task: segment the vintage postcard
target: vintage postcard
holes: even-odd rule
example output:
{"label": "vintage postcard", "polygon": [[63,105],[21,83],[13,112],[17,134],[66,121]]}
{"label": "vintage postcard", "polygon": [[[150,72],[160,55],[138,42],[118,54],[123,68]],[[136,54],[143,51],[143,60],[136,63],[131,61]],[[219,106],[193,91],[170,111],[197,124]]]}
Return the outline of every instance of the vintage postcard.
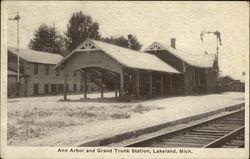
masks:
{"label": "vintage postcard", "polygon": [[2,1],[1,10],[1,142],[1,158],[248,158],[249,154],[249,2],[200,2],[122,1]]}

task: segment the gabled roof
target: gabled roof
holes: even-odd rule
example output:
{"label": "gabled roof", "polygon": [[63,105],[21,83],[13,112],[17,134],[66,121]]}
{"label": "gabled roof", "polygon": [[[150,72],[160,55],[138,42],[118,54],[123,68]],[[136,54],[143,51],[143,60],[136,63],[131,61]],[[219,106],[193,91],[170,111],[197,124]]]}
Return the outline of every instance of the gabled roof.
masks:
{"label": "gabled roof", "polygon": [[154,42],[148,47],[143,51],[163,50],[165,50],[174,55],[178,58],[182,60],[188,64],[192,66],[200,67],[202,68],[206,68],[213,67],[214,62],[215,58],[215,54],[193,54],[187,53],[183,51],[179,50],[177,50],[169,46],[163,44],[159,42]]}
{"label": "gabled roof", "polygon": [[62,58],[64,57],[58,54],[51,53],[38,51],[29,49],[19,49],[19,52],[17,52],[16,48],[12,47],[8,47],[8,51],[9,51],[17,56],[19,53],[19,57],[20,57],[25,60],[29,62],[39,63],[46,64],[57,64],[60,60],[64,59]]}
{"label": "gabled roof", "polygon": [[176,70],[176,69],[169,65],[164,62],[154,55],[149,54],[144,52],[137,51],[123,47],[96,40],[87,39],[67,56],[55,66],[55,68],[67,60],[70,56],[76,52],[81,51],[101,50],[102,51],[106,54],[108,55],[122,65],[126,67],[136,68],[138,69],[151,70],[164,72],[175,73],[181,73]]}

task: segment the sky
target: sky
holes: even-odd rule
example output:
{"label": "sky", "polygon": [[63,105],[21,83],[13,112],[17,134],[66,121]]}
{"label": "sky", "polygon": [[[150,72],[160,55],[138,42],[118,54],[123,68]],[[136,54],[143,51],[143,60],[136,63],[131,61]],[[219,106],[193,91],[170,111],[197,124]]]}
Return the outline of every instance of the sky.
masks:
{"label": "sky", "polygon": [[219,48],[219,60],[220,70],[222,75],[229,75],[237,79],[244,80],[242,73],[245,69],[248,63],[249,51],[249,4],[246,2],[159,2],[121,2],[117,1],[101,2],[82,2],[78,1],[72,2],[63,2],[59,1],[53,2],[48,1],[44,2],[37,2],[33,1],[27,2],[10,2],[6,2],[7,8],[6,12],[7,30],[7,40],[8,46],[17,46],[17,26],[16,21],[8,21],[7,18],[14,18],[18,10],[21,17],[20,24],[20,48],[28,48],[29,41],[32,39],[34,32],[41,24],[53,25],[54,24],[60,34],[64,34],[68,22],[73,13],[80,11],[91,16],[94,20],[98,22],[100,27],[100,32],[103,37],[115,36],[132,34],[135,35],[142,45],[142,50],[155,41],[170,45],[170,38],[176,38],[176,48],[189,53],[202,53],[206,51],[209,53],[216,53],[216,37],[212,34],[206,34],[202,43],[200,38],[200,34],[202,30],[213,32],[218,30],[221,34],[222,44]]}

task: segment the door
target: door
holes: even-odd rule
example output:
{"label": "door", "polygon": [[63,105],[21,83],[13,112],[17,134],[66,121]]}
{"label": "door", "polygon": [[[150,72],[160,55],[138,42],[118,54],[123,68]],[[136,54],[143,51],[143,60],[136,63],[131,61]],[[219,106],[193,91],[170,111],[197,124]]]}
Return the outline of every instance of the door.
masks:
{"label": "door", "polygon": [[44,94],[49,94],[49,86],[50,85],[46,84],[44,86]]}
{"label": "door", "polygon": [[34,84],[34,95],[38,95],[38,84]]}

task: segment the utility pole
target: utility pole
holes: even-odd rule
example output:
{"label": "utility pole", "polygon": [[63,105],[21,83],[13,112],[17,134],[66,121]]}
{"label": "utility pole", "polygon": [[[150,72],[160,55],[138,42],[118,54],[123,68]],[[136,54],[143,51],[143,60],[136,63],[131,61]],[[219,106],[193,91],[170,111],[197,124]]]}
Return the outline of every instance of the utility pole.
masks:
{"label": "utility pole", "polygon": [[16,20],[17,22],[17,50],[16,48],[17,52],[17,96],[19,96],[20,82],[20,67],[19,52],[19,20],[22,18],[19,16],[19,12],[17,12],[17,15],[13,18],[9,18],[9,20]]}

